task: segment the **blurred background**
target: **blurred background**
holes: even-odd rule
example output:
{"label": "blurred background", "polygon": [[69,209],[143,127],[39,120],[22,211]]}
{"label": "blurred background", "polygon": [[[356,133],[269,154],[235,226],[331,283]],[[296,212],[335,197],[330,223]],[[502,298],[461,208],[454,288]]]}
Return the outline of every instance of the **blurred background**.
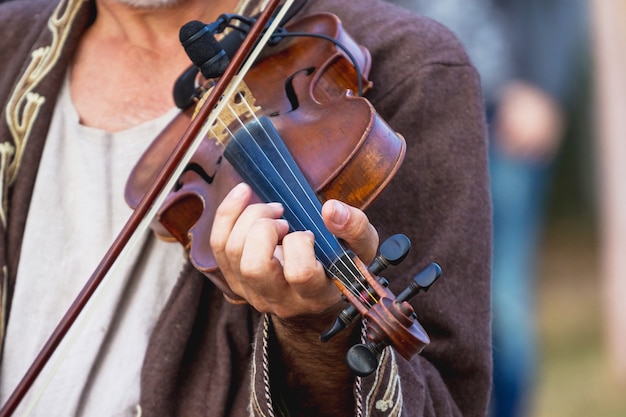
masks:
{"label": "blurred background", "polygon": [[490,164],[494,210],[493,326],[494,330],[494,394],[491,417],[626,417],[626,218],[626,127],[626,0],[388,0],[445,24],[458,35],[481,74],[490,128]]}
{"label": "blurred background", "polygon": [[555,162],[555,171],[549,191],[545,225],[538,249],[538,273],[536,279],[538,344],[540,356],[529,416],[546,417],[619,417],[626,416],[626,231],[626,163],[626,76],[626,2],[619,0],[588,0],[586,4],[587,50],[580,49],[584,71],[580,82],[585,86],[573,101],[563,143]]}

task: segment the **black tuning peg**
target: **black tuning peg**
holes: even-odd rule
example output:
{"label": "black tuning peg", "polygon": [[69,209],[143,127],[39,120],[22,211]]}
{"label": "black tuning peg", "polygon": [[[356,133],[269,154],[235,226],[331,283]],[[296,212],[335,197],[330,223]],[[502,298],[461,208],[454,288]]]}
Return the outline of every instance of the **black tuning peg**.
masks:
{"label": "black tuning peg", "polygon": [[440,266],[436,263],[432,262],[414,276],[407,287],[396,297],[396,301],[408,301],[421,291],[427,291],[432,285],[441,275],[442,271]]}
{"label": "black tuning peg", "polygon": [[371,274],[375,276],[379,274],[390,265],[397,265],[405,259],[410,249],[411,243],[408,237],[402,234],[396,234],[385,240],[380,247],[379,254],[370,265],[368,269]]}

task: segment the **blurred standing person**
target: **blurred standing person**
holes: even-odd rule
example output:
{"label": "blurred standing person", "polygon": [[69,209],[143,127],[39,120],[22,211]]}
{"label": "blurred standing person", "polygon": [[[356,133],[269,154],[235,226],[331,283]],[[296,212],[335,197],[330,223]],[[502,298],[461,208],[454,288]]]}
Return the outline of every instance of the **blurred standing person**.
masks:
{"label": "blurred standing person", "polygon": [[626,233],[626,188],[622,185],[625,176],[623,158],[626,153],[626,143],[623,138],[626,127],[626,79],[624,75],[626,68],[626,6],[623,1],[609,0],[601,2],[589,1],[591,15],[595,72],[594,88],[595,92],[598,145],[598,162],[600,181],[600,240],[606,305],[608,346],[612,369],[619,381],[626,384],[626,354],[623,347],[626,342],[626,306],[623,301],[626,290],[626,282],[623,277],[626,266],[626,259],[623,255],[623,237]]}
{"label": "blurred standing person", "polygon": [[534,282],[537,246],[542,226],[550,168],[561,142],[567,109],[572,94],[575,58],[579,50],[584,12],[583,1],[553,0],[443,0],[436,2],[425,0],[390,0],[444,23],[460,37],[481,75],[490,131],[490,165],[494,231],[492,286],[494,383],[492,398],[492,413],[494,417],[528,416],[532,397],[532,387],[537,361],[534,319]]}

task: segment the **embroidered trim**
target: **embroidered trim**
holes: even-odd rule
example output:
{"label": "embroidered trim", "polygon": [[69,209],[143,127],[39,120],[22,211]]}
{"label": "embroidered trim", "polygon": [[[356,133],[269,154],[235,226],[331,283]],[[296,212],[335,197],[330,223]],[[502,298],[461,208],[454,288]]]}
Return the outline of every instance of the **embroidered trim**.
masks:
{"label": "embroidered trim", "polygon": [[0,143],[0,197],[1,201],[0,208],[0,220],[6,229],[6,212],[8,204],[4,196],[6,195],[6,190],[8,190],[9,182],[8,173],[9,175],[9,168],[12,159],[15,153],[15,146],[9,142]]}
{"label": "embroidered trim", "polygon": [[261,12],[265,8],[269,1],[270,0],[241,0],[238,5],[236,9],[235,13],[240,14],[246,16],[252,16],[257,14]]}
{"label": "embroidered trim", "polygon": [[0,209],[0,220],[6,228],[8,204],[7,197],[9,187],[14,183],[21,165],[24,150],[28,141],[32,128],[42,106],[46,98],[33,91],[56,63],[60,57],[62,48],[65,43],[72,23],[84,0],[61,0],[48,21],[48,27],[52,34],[52,40],[50,45],[42,47],[32,52],[31,60],[22,76],[17,82],[12,94],[9,98],[5,116],[14,144],[6,142],[0,149],[0,198],[2,202]]}
{"label": "embroidered trim", "polygon": [[[269,342],[270,324],[271,326],[269,315],[265,314],[263,318],[262,345],[262,378],[266,405],[269,413],[269,417],[274,417],[273,403],[272,402],[270,387],[269,366]],[[251,392],[250,416],[256,416],[267,417],[262,408],[256,394],[255,384],[257,372],[256,363],[256,355],[257,347],[255,343],[254,350],[255,353],[252,361]]]}
{"label": "embroidered trim", "polygon": [[363,405],[362,382],[362,377],[358,376],[355,379],[355,417],[363,417]]}
{"label": "embroidered trim", "polygon": [[[363,417],[363,388],[362,386],[363,382],[362,377],[358,376],[355,379],[355,417]],[[367,339],[367,320],[363,318],[361,321],[361,328],[360,339],[361,343],[366,343]]]}
{"label": "embroidered trim", "polygon": [[274,417],[272,400],[270,386],[269,359],[269,334],[270,320],[269,315],[265,314],[264,316],[263,335],[263,354],[262,358],[263,370],[263,378],[264,392],[267,406],[269,410],[271,417]]}
{"label": "embroidered trim", "polygon": [[365,400],[365,416],[372,416],[376,410],[376,415],[383,415],[389,417],[400,417],[402,413],[403,397],[400,378],[395,353],[392,348],[386,348],[383,352],[380,358],[380,363],[376,371],[373,384]]}
{"label": "embroidered trim", "polygon": [[7,295],[6,297],[8,282],[8,269],[6,265],[2,269],[2,282],[0,282],[0,353],[2,349],[5,331],[5,321],[6,317],[5,315],[7,304],[6,306]]}

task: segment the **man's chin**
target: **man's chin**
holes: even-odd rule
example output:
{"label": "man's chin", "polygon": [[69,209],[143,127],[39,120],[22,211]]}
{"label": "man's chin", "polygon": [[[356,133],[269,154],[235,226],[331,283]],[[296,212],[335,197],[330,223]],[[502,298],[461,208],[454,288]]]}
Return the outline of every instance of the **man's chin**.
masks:
{"label": "man's chin", "polygon": [[130,7],[140,9],[154,9],[169,8],[178,5],[182,0],[115,0],[119,3]]}

